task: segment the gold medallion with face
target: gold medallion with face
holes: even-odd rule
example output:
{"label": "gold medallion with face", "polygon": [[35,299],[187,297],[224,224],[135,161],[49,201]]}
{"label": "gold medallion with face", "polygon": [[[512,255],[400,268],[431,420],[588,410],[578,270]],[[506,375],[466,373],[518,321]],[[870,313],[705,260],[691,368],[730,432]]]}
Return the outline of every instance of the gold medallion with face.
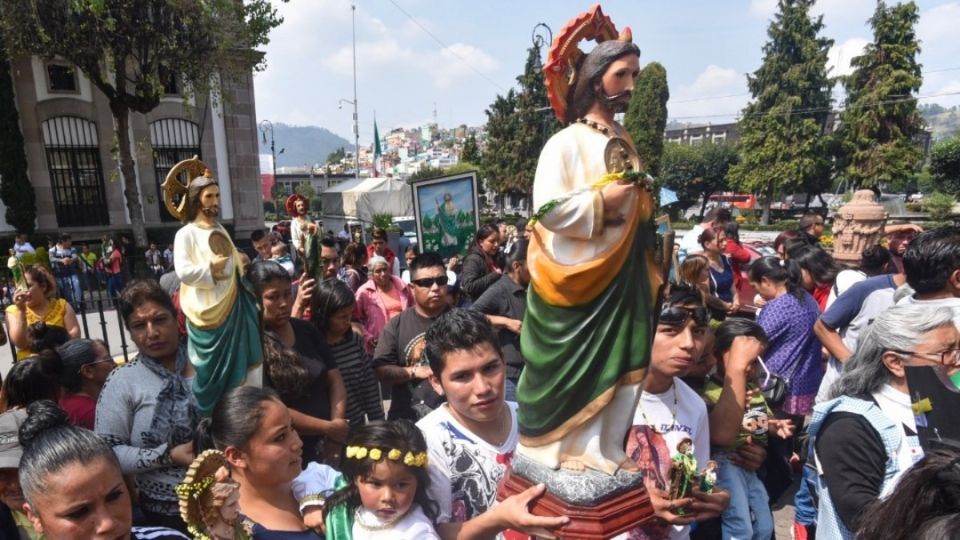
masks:
{"label": "gold medallion with face", "polygon": [[604,153],[604,159],[608,173],[624,173],[630,171],[640,171],[640,163],[639,156],[633,148],[625,139],[618,137],[611,137],[606,146]]}

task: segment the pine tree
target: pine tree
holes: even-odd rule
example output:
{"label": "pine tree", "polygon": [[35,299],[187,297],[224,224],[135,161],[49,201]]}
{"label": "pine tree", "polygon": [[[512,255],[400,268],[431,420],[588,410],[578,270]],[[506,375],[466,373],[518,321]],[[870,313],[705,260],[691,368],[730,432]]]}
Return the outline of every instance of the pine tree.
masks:
{"label": "pine tree", "polygon": [[641,160],[649,174],[656,176],[660,173],[660,164],[664,148],[663,135],[667,119],[667,102],[669,98],[666,70],[662,65],[656,62],[652,62],[642,69],[635,83],[633,96],[625,116],[625,128],[632,138]]}
{"label": "pine tree", "polygon": [[541,49],[537,44],[528,49],[528,54],[523,74],[516,78],[521,88],[517,98],[517,110],[518,120],[516,166],[517,174],[514,184],[511,188],[528,195],[532,194],[532,187],[538,159],[541,151],[546,142],[560,127],[549,104],[544,79],[542,64],[540,59]]}
{"label": "pine tree", "polygon": [[477,164],[480,163],[480,153],[475,136],[471,134],[466,139],[463,146],[459,160],[461,162],[465,162]]}
{"label": "pine tree", "polygon": [[923,161],[923,151],[913,138],[922,130],[922,120],[915,97],[922,83],[921,67],[915,59],[920,50],[915,30],[919,18],[917,5],[911,2],[888,7],[880,0],[873,16],[869,21],[874,31],[874,40],[865,49],[864,54],[852,60],[853,73],[844,79],[847,95],[839,133],[841,140],[842,162],[847,178],[857,187],[872,187],[887,183],[902,182],[914,174]]}
{"label": "pine tree", "polygon": [[25,153],[24,142],[20,126],[19,115],[15,102],[12,79],[10,75],[10,66],[5,49],[0,43],[0,133],[4,134],[0,139],[0,198],[6,206],[5,221],[19,232],[30,234],[35,230],[36,208],[35,194],[27,173],[28,168]]}
{"label": "pine tree", "polygon": [[487,137],[485,150],[481,156],[481,164],[483,175],[486,179],[491,190],[496,193],[503,193],[515,185],[518,173],[517,162],[515,158],[518,136],[517,95],[511,88],[505,96],[498,95],[492,105],[485,111],[488,118],[486,126]]}
{"label": "pine tree", "polygon": [[822,16],[812,19],[809,12],[815,0],[779,0],[777,13],[767,32],[769,40],[763,47],[764,63],[747,80],[753,99],[744,110],[738,125],[741,162],[730,169],[730,181],[741,190],[760,194],[764,206],[763,223],[769,223],[769,205],[776,189],[783,192],[819,190],[829,182],[831,163],[825,127],[831,104],[831,81],[827,74],[827,54],[834,41],[819,35],[823,27]]}

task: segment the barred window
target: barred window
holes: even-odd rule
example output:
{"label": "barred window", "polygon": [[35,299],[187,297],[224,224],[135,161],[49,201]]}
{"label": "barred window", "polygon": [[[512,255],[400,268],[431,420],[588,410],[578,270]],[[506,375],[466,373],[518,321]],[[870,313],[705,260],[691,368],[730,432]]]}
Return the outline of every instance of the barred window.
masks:
{"label": "barred window", "polygon": [[55,117],[43,122],[42,127],[47,164],[51,180],[56,217],[60,227],[94,226],[109,225],[109,217],[107,207],[97,128],[93,122],[77,117]]}
{"label": "barred window", "polygon": [[169,171],[179,162],[197,156],[202,158],[200,148],[200,130],[198,124],[179,118],[169,118],[156,121],[150,124],[151,143],[153,148],[155,175],[158,196],[159,211],[162,221],[167,222],[178,221],[175,217],[170,214],[163,201],[161,185]]}

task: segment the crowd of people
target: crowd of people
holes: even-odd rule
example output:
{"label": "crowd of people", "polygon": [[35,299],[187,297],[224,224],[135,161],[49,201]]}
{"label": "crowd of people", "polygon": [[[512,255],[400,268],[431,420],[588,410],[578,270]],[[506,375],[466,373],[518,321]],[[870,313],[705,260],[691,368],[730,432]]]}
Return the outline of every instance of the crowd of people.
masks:
{"label": "crowd of people", "polygon": [[[46,246],[34,247],[25,234],[18,233],[9,253],[25,266],[41,265],[54,277],[60,296],[77,312],[86,294],[93,295],[98,291],[107,292],[107,300],[118,298],[125,282],[140,274],[159,280],[166,274],[171,276],[174,267],[173,244],[168,244],[162,251],[157,241],[151,241],[147,250],[137,255],[133,243],[126,234],[113,238],[105,235],[97,246],[85,241],[75,247],[71,234],[64,233],[55,238],[47,237]],[[17,284],[9,279],[2,291],[2,302],[7,305],[13,305]]]}
{"label": "crowd of people", "polygon": [[[17,291],[6,313],[7,335],[20,352],[0,391],[0,538],[181,538],[195,533],[182,518],[178,490],[195,458],[208,449],[221,450],[238,488],[240,518],[255,539],[562,537],[568,518],[533,515],[528,504],[546,489],[541,484],[496,503],[497,488],[519,443],[516,394],[526,360],[521,340],[528,285],[526,223],[481,225],[462,261],[408,246],[394,253],[383,230],[373,230],[371,246],[322,238],[318,279],[299,274],[298,254],[268,232],[257,231],[250,237],[256,254],[244,271],[261,311],[264,351],[263,387],[242,386],[228,391],[204,418],[196,407],[176,285],[163,282],[169,268],[155,244],[146,255],[152,278],[131,280],[118,290],[118,313],[139,354],[118,367],[102,342],[83,339],[62,280],[40,263],[25,266],[26,290]],[[623,534],[623,538],[773,538],[772,505],[799,479],[793,538],[949,538],[960,528],[960,447],[930,437],[930,421],[911,403],[910,370],[928,368],[946,380],[960,369],[960,229],[896,228],[888,240],[867,249],[856,267],[841,266],[819,243],[823,216],[805,216],[800,229],[779,235],[772,255],[757,258],[744,248],[728,212],[714,209],[678,245],[681,262],[658,311],[645,381],[624,448],[643,473],[655,517]],[[679,453],[716,472],[716,488],[698,486],[677,497],[671,490],[671,467]],[[69,238],[51,250],[52,260],[71,258]]]}

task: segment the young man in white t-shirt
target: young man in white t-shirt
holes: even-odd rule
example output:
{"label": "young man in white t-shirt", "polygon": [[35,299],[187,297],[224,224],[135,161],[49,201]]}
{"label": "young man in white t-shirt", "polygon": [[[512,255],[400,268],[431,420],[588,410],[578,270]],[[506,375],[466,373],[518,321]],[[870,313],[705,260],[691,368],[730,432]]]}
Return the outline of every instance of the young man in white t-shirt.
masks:
{"label": "young man in white t-shirt", "polygon": [[643,391],[626,444],[626,452],[646,473],[646,485],[657,519],[630,532],[625,538],[660,538],[689,539],[690,524],[720,516],[729,503],[729,494],[716,488],[710,493],[702,492],[695,481],[689,496],[669,501],[669,482],[672,459],[681,452],[679,446],[686,440],[692,441],[698,471],[703,469],[710,458],[709,418],[703,399],[680,379],[703,353],[708,332],[709,314],[698,291],[678,285],[665,301],[659,317]]}
{"label": "young man in white t-shirt", "polygon": [[504,401],[505,366],[493,328],[481,313],[465,309],[452,309],[435,320],[426,333],[426,354],[432,371],[430,380],[435,390],[448,401],[417,422],[428,444],[428,472],[432,481],[427,494],[438,504],[437,531],[443,539],[490,538],[509,528],[533,535],[552,537],[550,530],[560,528],[570,520],[565,517],[539,517],[528,512],[528,503],[544,493],[544,485],[538,485],[495,504],[497,488],[516,447],[519,438],[515,404]]}

